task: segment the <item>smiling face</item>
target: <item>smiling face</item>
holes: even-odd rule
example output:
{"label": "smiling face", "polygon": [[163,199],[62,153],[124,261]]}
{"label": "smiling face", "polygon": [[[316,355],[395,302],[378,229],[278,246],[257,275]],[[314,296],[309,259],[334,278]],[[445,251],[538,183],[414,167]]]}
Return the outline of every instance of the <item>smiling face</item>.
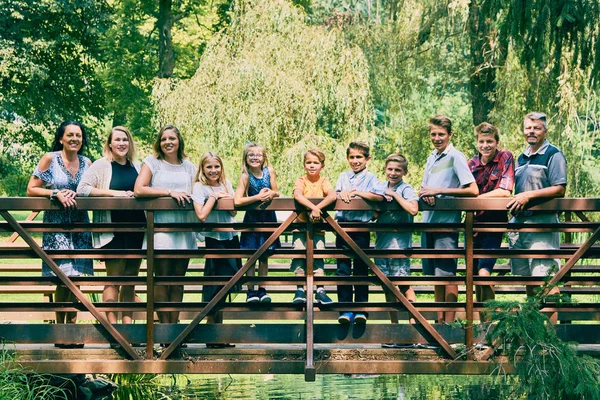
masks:
{"label": "smiling face", "polygon": [[371,157],[366,157],[361,149],[351,148],[348,151],[347,160],[351,169],[354,173],[358,173],[365,169],[370,158]]}
{"label": "smiling face", "polygon": [[73,152],[77,153],[81,149],[83,142],[83,135],[82,131],[80,127],[76,125],[66,125],[64,133],[60,141],[65,152]]}
{"label": "smiling face", "polygon": [[318,179],[320,175],[320,172],[324,167],[322,163],[317,156],[308,152],[305,157],[304,164],[304,168],[308,177]]}
{"label": "smiling face", "polygon": [[160,148],[165,158],[170,158],[174,157],[177,158],[177,154],[179,147],[179,141],[177,133],[173,129],[168,129],[163,132],[161,136],[160,143]]}
{"label": "smiling face", "polygon": [[245,160],[248,168],[257,171],[261,170],[264,164],[264,150],[260,147],[248,147],[248,152]]}
{"label": "smiling face", "polygon": [[484,159],[487,161],[492,159],[496,155],[497,149],[499,142],[495,139],[493,135],[478,134],[477,139],[477,147],[482,159]]}
{"label": "smiling face", "polygon": [[406,175],[407,171],[403,167],[401,163],[396,161],[390,161],[386,164],[385,173],[390,187],[394,186],[402,181],[402,178]]}
{"label": "smiling face", "polygon": [[452,138],[452,133],[448,131],[445,127],[433,125],[430,125],[430,137],[431,141],[438,153],[441,153],[446,150],[450,142],[451,136]]}
{"label": "smiling face", "polygon": [[531,147],[533,151],[537,151],[542,145],[546,137],[547,131],[542,120],[534,120],[526,118],[524,122],[524,135],[528,143]]}
{"label": "smiling face", "polygon": [[206,160],[202,166],[202,170],[207,182],[211,186],[220,186],[220,181],[222,173],[222,164],[216,159],[212,158]]}
{"label": "smiling face", "polygon": [[129,139],[126,133],[118,130],[114,130],[112,134],[110,145],[110,149],[114,160],[120,162],[126,160],[128,154],[130,149],[130,144]]}

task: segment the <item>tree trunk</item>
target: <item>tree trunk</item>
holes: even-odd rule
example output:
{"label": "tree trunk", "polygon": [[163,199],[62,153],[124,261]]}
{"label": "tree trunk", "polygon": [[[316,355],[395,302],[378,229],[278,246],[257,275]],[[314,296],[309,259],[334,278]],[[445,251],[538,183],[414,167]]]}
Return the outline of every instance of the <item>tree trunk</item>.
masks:
{"label": "tree trunk", "polygon": [[172,9],[172,0],[160,0],[159,9],[159,14],[157,22],[157,26],[159,33],[159,67],[157,75],[160,78],[168,78],[172,77],[175,64],[175,56],[172,38],[172,28],[175,21]]}
{"label": "tree trunk", "polygon": [[469,6],[469,17],[468,21],[469,27],[471,64],[470,75],[470,91],[471,95],[473,124],[477,125],[488,120],[489,112],[494,108],[494,101],[489,98],[495,88],[496,71],[494,65],[486,59],[486,52],[490,52],[489,38],[490,32],[490,25],[482,8],[482,1],[472,0]]}

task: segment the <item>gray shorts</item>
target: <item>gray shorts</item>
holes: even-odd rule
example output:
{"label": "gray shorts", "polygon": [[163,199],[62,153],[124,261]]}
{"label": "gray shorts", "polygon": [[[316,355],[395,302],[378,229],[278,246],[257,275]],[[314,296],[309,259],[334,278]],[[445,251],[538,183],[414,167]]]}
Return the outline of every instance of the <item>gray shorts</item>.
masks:
{"label": "gray shorts", "polygon": [[[552,249],[560,249],[560,232],[508,232],[509,249],[537,250]],[[560,260],[548,258],[533,259],[519,258],[513,258],[511,261],[511,271],[513,275],[524,276],[547,276],[551,271],[560,269]],[[559,223],[558,218],[556,214],[539,214],[527,217],[513,217],[509,223]]]}
{"label": "gray shorts", "polygon": [[[457,266],[457,259],[449,258],[430,258],[428,259],[422,259],[423,271],[423,275],[442,276],[456,276]],[[421,236],[421,244],[423,249],[448,249],[454,250],[458,248],[458,233],[433,233],[423,232]]]}
{"label": "gray shorts", "polygon": [[405,276],[410,276],[410,259],[390,258],[375,258],[375,263],[382,271],[386,276],[394,277]]}

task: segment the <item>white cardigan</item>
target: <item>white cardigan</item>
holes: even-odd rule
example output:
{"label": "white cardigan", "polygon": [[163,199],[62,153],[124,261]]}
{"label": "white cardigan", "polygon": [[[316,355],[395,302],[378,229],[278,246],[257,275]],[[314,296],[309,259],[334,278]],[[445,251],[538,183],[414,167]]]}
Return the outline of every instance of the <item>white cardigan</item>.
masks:
{"label": "white cardigan", "polygon": [[[77,196],[89,197],[93,188],[108,190],[112,176],[112,167],[111,162],[105,157],[94,162],[84,174],[77,188]],[[93,244],[94,248],[101,248],[110,242],[115,235],[111,232],[92,232]],[[111,222],[111,211],[93,211],[93,222],[104,223]],[[133,165],[138,173],[140,172],[141,164],[133,161]]]}

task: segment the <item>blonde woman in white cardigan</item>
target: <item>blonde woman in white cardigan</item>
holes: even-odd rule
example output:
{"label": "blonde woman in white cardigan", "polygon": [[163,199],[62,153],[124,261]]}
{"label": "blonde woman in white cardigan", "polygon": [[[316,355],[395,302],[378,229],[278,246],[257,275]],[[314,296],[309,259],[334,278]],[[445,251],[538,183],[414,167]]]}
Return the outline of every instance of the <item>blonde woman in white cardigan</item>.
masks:
{"label": "blonde woman in white cardigan", "polygon": [[[104,157],[94,162],[84,175],[77,189],[77,195],[82,196],[111,197],[133,197],[134,185],[140,170],[140,164],[134,161],[135,153],[135,146],[132,135],[126,127],[116,126],[111,131],[106,141],[103,152]],[[94,248],[113,249],[142,249],[144,233],[132,232],[101,232],[93,234]],[[104,259],[108,276],[138,276],[140,267],[141,259],[118,258]],[[94,222],[146,222],[144,212],[140,210],[115,210],[111,211],[94,211]],[[104,287],[103,296],[103,302],[133,302],[135,298],[135,289],[133,285],[109,285]],[[126,324],[132,322],[132,312],[122,312],[122,322]],[[106,314],[110,323],[118,323],[117,313],[111,311]]]}

